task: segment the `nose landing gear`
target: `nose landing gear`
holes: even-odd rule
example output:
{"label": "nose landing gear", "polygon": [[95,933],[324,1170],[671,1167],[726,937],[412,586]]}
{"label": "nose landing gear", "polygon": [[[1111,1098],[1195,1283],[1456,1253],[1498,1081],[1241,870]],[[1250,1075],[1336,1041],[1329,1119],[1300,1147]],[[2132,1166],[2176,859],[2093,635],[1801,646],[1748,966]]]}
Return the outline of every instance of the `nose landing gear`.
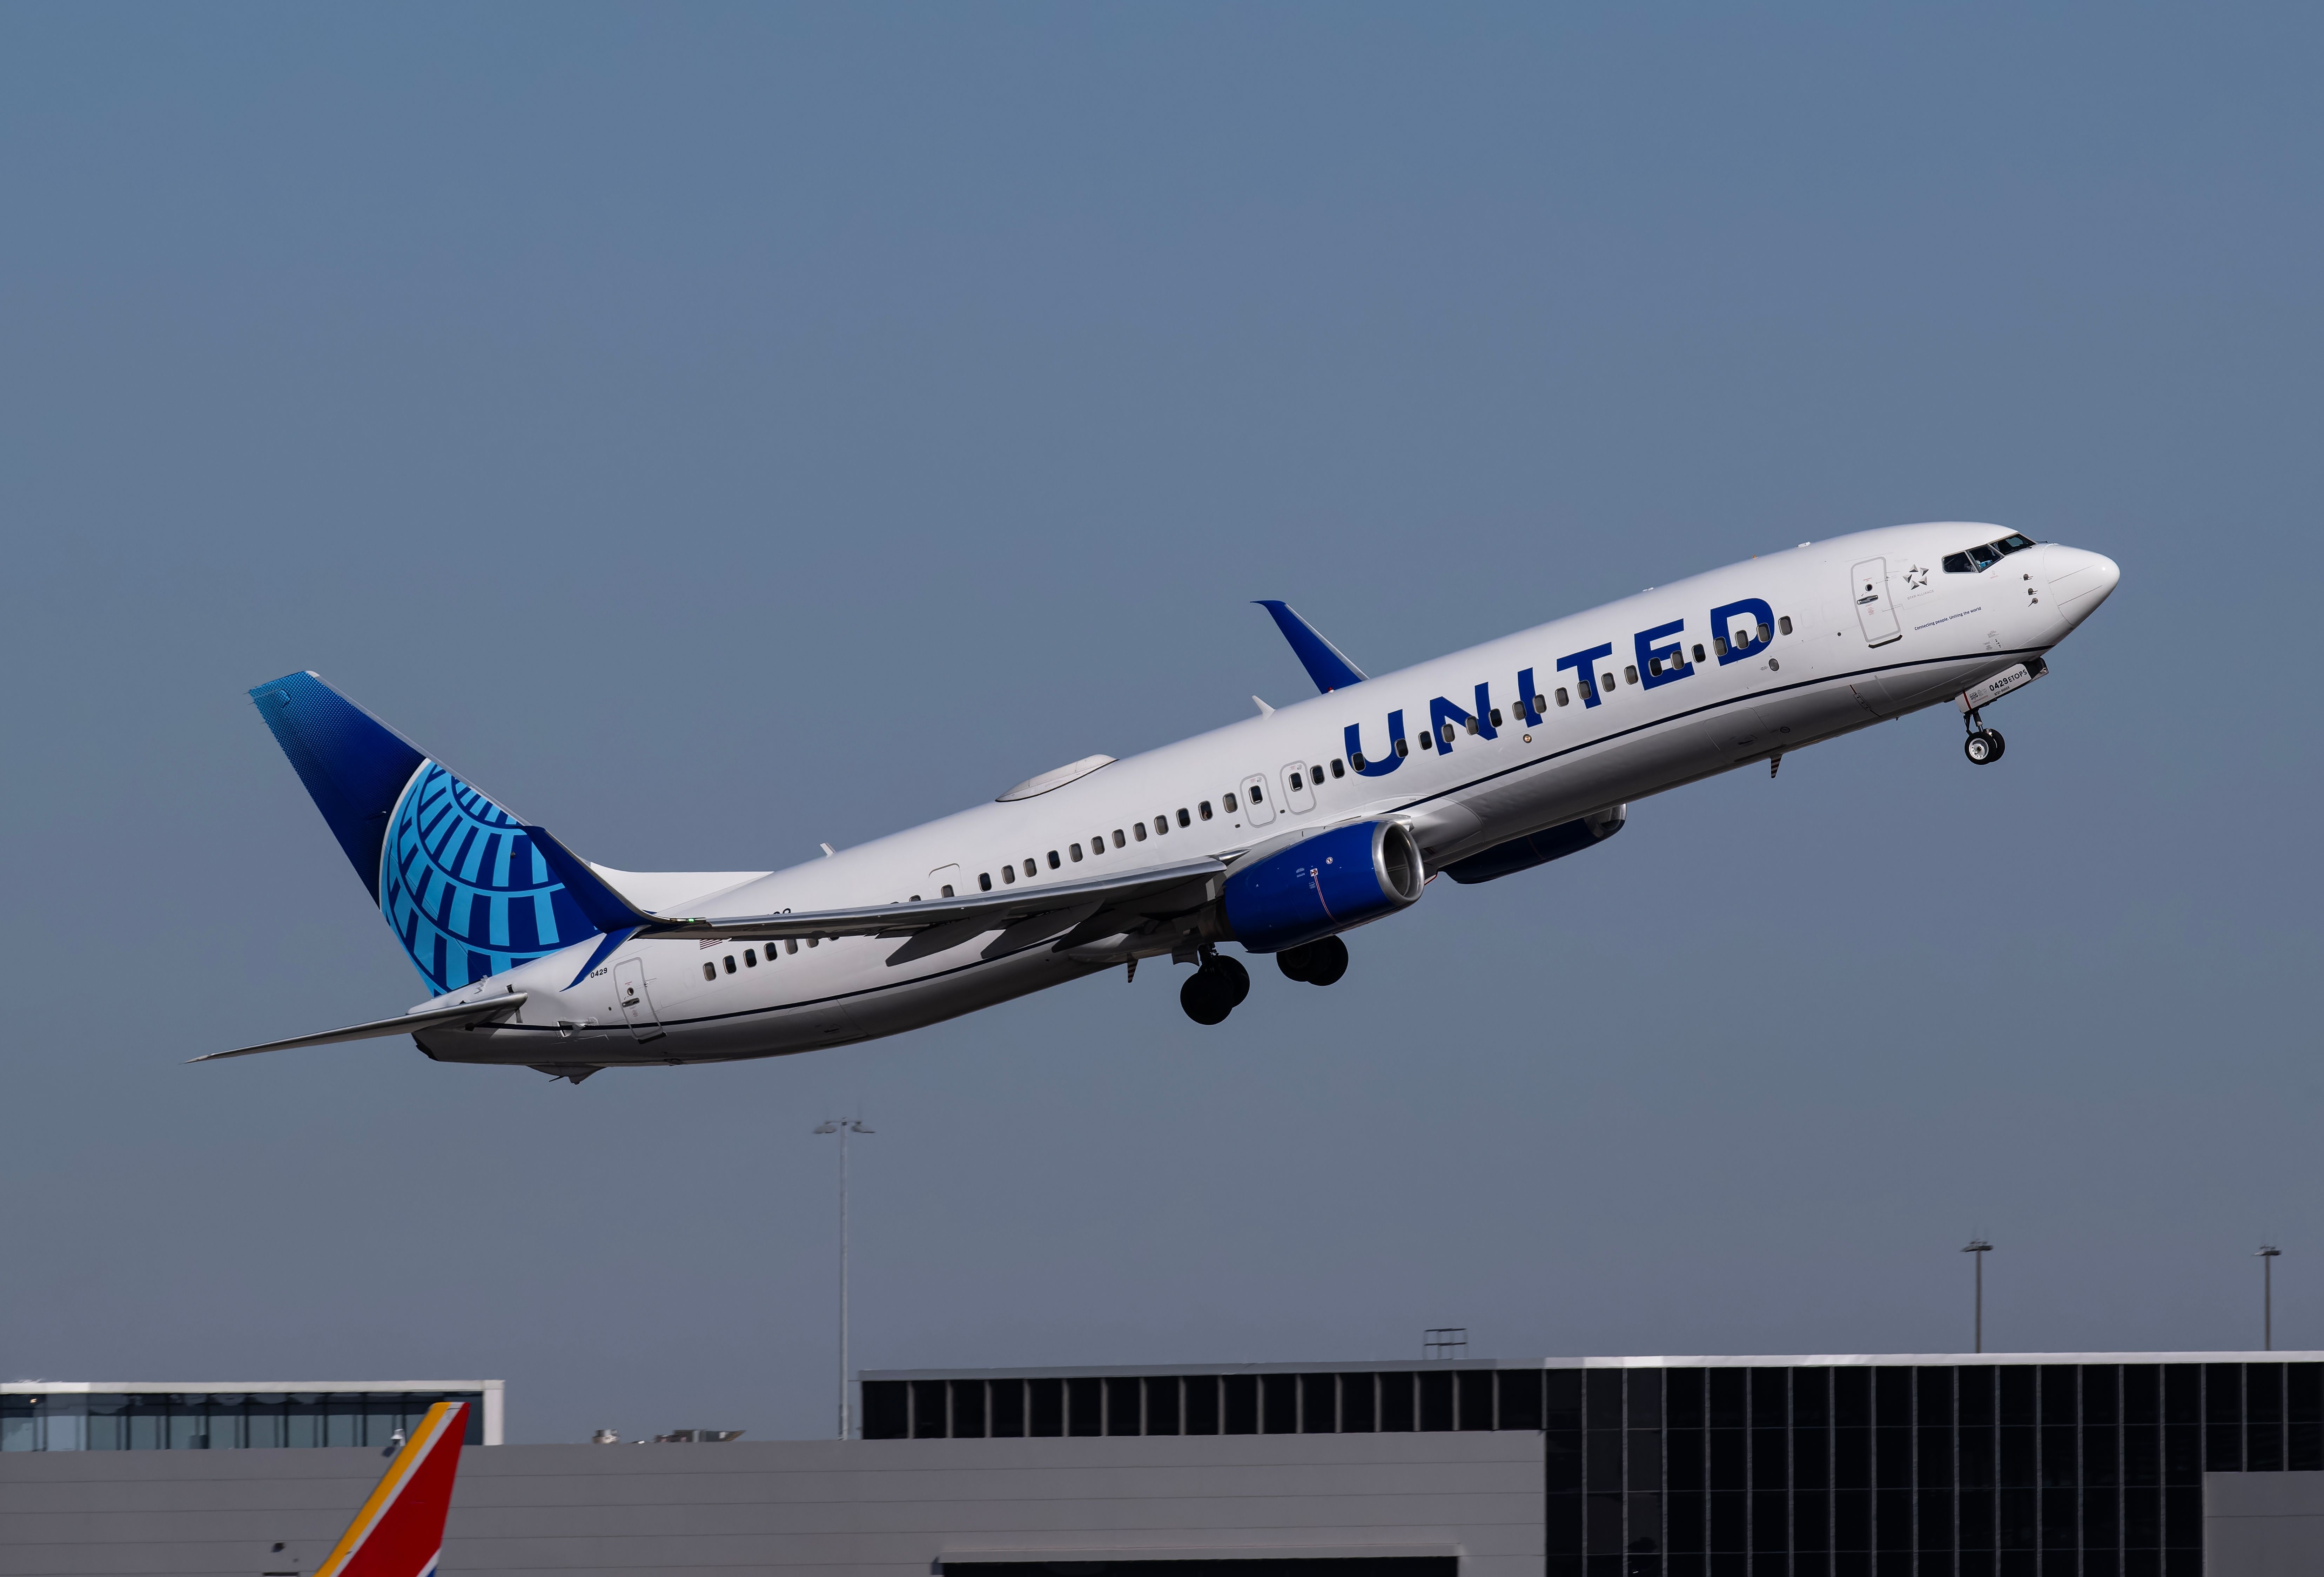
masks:
{"label": "nose landing gear", "polygon": [[1206,949],[1201,965],[1182,985],[1180,995],[1182,1009],[1194,1022],[1207,1026],[1220,1024],[1249,994],[1250,984],[1248,971],[1237,961]]}
{"label": "nose landing gear", "polygon": [[1997,761],[2006,751],[2006,741],[2000,732],[1983,725],[1980,710],[1971,709],[1964,712],[1964,724],[1969,733],[1964,743],[1964,752],[1970,763],[1982,766]]}

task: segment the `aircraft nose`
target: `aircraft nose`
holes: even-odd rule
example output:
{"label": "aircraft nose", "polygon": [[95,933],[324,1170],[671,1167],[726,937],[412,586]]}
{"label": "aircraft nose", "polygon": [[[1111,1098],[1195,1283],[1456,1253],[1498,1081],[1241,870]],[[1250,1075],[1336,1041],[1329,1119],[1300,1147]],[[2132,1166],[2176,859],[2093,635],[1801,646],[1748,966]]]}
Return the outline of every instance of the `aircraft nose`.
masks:
{"label": "aircraft nose", "polygon": [[2115,561],[2101,554],[2054,544],[2047,551],[2051,599],[2059,615],[2070,623],[2079,623],[2104,602],[2118,584],[2121,570]]}

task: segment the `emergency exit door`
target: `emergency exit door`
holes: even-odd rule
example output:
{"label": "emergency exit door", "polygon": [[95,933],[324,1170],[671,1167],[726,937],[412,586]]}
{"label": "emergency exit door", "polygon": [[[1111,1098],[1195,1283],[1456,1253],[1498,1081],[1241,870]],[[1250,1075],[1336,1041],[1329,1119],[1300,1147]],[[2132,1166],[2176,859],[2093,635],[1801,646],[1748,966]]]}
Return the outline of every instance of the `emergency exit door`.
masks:
{"label": "emergency exit door", "polygon": [[1856,564],[1851,573],[1850,594],[1868,647],[1878,647],[1901,638],[1902,631],[1889,593],[1885,558],[1875,558]]}
{"label": "emergency exit door", "polygon": [[613,977],[618,1005],[636,1040],[644,1042],[661,1038],[665,1033],[652,1007],[647,989],[642,961],[635,958],[622,961],[616,965]]}

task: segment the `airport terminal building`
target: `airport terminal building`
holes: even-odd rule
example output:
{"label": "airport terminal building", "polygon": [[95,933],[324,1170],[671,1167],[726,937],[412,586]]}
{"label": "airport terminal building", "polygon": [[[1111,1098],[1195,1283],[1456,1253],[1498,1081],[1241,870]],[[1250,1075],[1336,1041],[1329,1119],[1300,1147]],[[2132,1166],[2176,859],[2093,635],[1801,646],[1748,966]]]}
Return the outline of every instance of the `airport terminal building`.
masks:
{"label": "airport terminal building", "polygon": [[[837,1577],[2262,1577],[2324,1571],[2324,1352],[1724,1357],[865,1372],[862,1440],[660,1446],[506,1446],[467,1451],[447,1534],[442,1572],[825,1572]],[[220,1450],[164,1429],[146,1436],[167,1449],[112,1449],[68,1431],[0,1454],[0,1577],[169,1572],[298,1577],[312,1570],[382,1470],[379,1449]]]}

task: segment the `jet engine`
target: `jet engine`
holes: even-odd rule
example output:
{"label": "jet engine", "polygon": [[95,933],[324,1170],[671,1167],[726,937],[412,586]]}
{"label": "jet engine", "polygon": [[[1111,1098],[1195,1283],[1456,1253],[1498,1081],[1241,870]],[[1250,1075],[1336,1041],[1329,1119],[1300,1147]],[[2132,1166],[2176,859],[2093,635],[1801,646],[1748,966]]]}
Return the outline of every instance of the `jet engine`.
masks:
{"label": "jet engine", "polygon": [[1419,897],[1424,882],[1423,860],[1411,831],[1399,822],[1385,819],[1335,827],[1295,843],[1231,870],[1224,883],[1223,908],[1233,938],[1252,952],[1273,953],[1304,945],[1409,905]]}

